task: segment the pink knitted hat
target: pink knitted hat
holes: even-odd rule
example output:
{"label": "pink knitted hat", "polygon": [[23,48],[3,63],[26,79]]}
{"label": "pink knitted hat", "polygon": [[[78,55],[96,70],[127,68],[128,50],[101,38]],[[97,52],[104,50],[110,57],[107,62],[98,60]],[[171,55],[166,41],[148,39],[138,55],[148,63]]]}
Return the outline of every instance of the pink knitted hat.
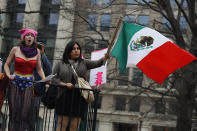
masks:
{"label": "pink knitted hat", "polygon": [[35,30],[29,29],[22,29],[18,31],[21,33],[21,38],[24,39],[25,35],[30,34],[28,33],[33,34],[34,38],[36,39],[37,33]]}

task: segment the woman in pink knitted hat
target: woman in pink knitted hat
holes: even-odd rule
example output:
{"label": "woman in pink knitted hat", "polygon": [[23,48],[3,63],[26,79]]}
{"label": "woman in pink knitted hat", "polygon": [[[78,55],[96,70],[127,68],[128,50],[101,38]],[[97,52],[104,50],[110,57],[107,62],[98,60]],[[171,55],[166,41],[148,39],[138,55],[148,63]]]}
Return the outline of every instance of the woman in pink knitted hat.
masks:
{"label": "woman in pink knitted hat", "polygon": [[[28,115],[31,105],[33,94],[33,83],[30,81],[33,81],[33,73],[34,69],[36,69],[41,78],[45,78],[45,75],[41,66],[40,53],[36,46],[37,46],[36,39],[37,33],[35,30],[29,29],[23,29],[19,31],[21,34],[21,41],[19,42],[19,46],[16,46],[12,48],[10,53],[4,65],[4,69],[7,76],[12,82],[10,82],[8,94],[9,111],[9,121],[8,130],[11,131],[24,131],[28,130],[29,124]],[[11,74],[9,68],[10,64],[14,61],[15,63],[15,67],[14,74]]]}

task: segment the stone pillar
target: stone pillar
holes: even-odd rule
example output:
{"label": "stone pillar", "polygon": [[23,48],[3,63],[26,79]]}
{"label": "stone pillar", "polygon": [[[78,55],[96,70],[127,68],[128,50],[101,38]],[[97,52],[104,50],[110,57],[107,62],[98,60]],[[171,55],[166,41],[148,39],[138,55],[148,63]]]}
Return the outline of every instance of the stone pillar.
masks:
{"label": "stone pillar", "polygon": [[[7,1],[8,0],[0,0],[0,4],[1,2],[0,6],[0,10],[5,11],[6,11]],[[5,19],[6,15],[5,13],[1,14],[0,13],[2,20],[1,26],[3,27],[6,26],[7,21],[6,23]]]}
{"label": "stone pillar", "polygon": [[[106,94],[108,95],[102,95],[102,99],[103,99],[101,107],[102,110],[109,111],[114,111],[114,107],[113,109],[111,105],[113,105],[114,101],[113,100],[113,96],[111,95]],[[107,94],[107,91],[106,92]]]}
{"label": "stone pillar", "polygon": [[[7,1],[8,0],[0,0],[0,4],[1,2],[0,6],[0,10],[6,11]],[[7,22],[6,21],[6,14],[0,14],[1,15],[2,23],[1,22],[0,27],[4,28],[5,27]],[[3,49],[3,44],[1,43],[3,43],[2,39],[3,39],[2,35],[0,35],[0,53]]]}
{"label": "stone pillar", "polygon": [[113,124],[111,122],[105,121],[99,121],[99,127],[98,131],[114,131],[113,128]]}
{"label": "stone pillar", "polygon": [[71,13],[74,13],[74,4],[73,0],[63,0],[61,4],[60,9],[63,8],[66,10],[60,10],[59,14],[59,18],[57,30],[56,41],[55,47],[54,58],[53,64],[55,64],[57,60],[58,59],[62,59],[63,52],[66,45],[72,38],[73,29],[74,19],[74,14]]}
{"label": "stone pillar", "polygon": [[[138,131],[151,131],[151,127],[149,123],[145,121],[143,121],[139,122],[138,126],[139,124],[138,128],[139,126]],[[141,124],[141,125],[140,127],[140,122]]]}
{"label": "stone pillar", "polygon": [[24,16],[24,20],[23,27],[25,28],[29,28],[37,30],[38,28],[39,20],[40,8],[41,4],[41,0],[27,0],[26,3],[25,11],[29,12],[32,11],[38,11],[38,13],[34,13],[26,14]]}

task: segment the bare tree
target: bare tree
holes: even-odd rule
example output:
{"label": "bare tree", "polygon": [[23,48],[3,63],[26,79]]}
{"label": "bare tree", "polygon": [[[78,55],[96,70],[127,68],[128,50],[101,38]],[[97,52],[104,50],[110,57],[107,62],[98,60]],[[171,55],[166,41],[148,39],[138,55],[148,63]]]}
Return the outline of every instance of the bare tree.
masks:
{"label": "bare tree", "polygon": [[[171,5],[173,1],[167,0],[157,0],[148,2],[145,0],[143,0],[143,3],[136,1],[138,4],[144,7],[149,8],[153,10],[165,18],[168,22],[167,24],[169,28],[169,33],[170,33],[174,36],[176,44],[177,44],[182,48],[186,49],[187,50],[195,56],[197,56],[197,33],[196,12],[196,1],[194,0],[174,0],[174,5]],[[192,112],[196,101],[195,100],[196,97],[195,92],[197,85],[197,61],[195,61],[190,64],[176,71],[173,75],[173,84],[172,82],[173,88],[174,88],[178,91],[178,95],[176,97],[178,106],[177,115],[177,119],[176,130],[179,131],[191,131],[192,125]],[[190,35],[189,38],[185,39],[186,35],[186,32],[182,32],[180,22],[181,18],[185,19],[186,22],[188,26]],[[175,12],[175,7],[177,10],[176,15]],[[164,24],[166,23],[161,23]]]}
{"label": "bare tree", "polygon": [[[156,20],[153,21],[152,24],[166,24],[169,30],[166,33],[173,35],[176,42],[180,47],[185,49],[197,57],[197,26],[196,19],[197,15],[196,10],[196,0],[174,0],[176,8],[172,6],[171,0],[153,0],[149,2],[142,0],[144,2],[142,3],[137,0],[136,0],[137,4],[143,7],[143,9],[150,9],[156,12],[160,15],[164,17],[168,22],[166,23],[162,23]],[[138,95],[147,91],[156,93],[161,95],[161,99],[165,96],[176,97],[178,105],[177,124],[177,131],[191,131],[192,123],[192,111],[194,107],[196,97],[195,92],[197,85],[197,62],[195,61],[190,64],[178,70],[173,74],[171,84],[171,88],[165,92],[160,92],[152,88],[154,82],[146,87],[142,87]],[[32,11],[16,10],[18,9],[13,10],[11,6],[9,10],[1,10],[0,14],[26,13],[24,14],[40,13],[46,15],[51,11],[56,12],[63,11],[74,15],[74,19],[68,19],[80,27],[82,28],[74,28],[74,32],[70,32],[73,39],[90,39],[97,44],[97,39],[99,39],[107,42],[108,44],[110,39],[106,38],[106,33],[96,29],[102,26],[100,25],[93,25],[91,21],[88,20],[88,14],[90,13],[103,12],[112,6],[119,6],[121,9],[126,3],[116,0],[112,0],[107,6],[103,7],[95,8],[96,7],[89,8],[87,4],[87,0],[79,0],[73,1],[75,4],[74,8],[67,7],[65,3],[61,3],[57,6],[53,6],[45,0],[44,10]],[[180,21],[183,17],[186,21],[188,26],[188,31],[183,33],[181,29]],[[97,38],[91,36],[85,33],[87,24],[91,29],[97,36]],[[0,26],[1,30],[0,34],[4,36],[11,37],[19,37],[8,33]],[[125,15],[123,11],[119,10],[114,10],[116,11],[111,11],[111,15],[116,14]],[[111,30],[108,34],[111,38],[113,30],[115,28],[115,24],[111,24],[114,26],[110,26]],[[175,95],[170,92],[173,87],[175,89],[179,92]],[[109,79],[112,80],[118,80],[117,76]],[[49,30],[41,30],[43,34]],[[185,39],[187,33],[191,34]],[[52,32],[58,30],[52,28]],[[55,39],[53,35],[51,35],[51,39]],[[112,74],[118,70],[113,70],[115,71],[111,71]],[[176,15],[174,9],[178,10],[177,11]],[[130,81],[128,82],[132,85],[133,83]],[[67,39],[65,38],[58,38],[61,39]],[[45,36],[48,38],[50,36]],[[118,17],[113,18],[117,19]]]}

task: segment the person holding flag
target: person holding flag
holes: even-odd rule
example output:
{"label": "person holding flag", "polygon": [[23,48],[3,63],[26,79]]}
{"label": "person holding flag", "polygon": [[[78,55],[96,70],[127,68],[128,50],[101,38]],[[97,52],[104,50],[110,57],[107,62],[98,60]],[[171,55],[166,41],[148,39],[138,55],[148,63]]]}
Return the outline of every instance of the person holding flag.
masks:
{"label": "person holding flag", "polygon": [[131,67],[131,65],[135,65],[140,69],[149,77],[153,80],[160,84],[162,84],[165,79],[173,72],[178,69],[184,66],[197,59],[197,58],[188,52],[182,49],[175,44],[169,39],[164,36],[155,30],[154,30],[150,28],[141,26],[136,24],[132,24],[127,22],[122,22],[122,23],[118,32],[117,31],[117,36],[115,40],[114,45],[110,53],[110,55],[118,59],[120,69],[124,72],[124,71],[127,67]]}
{"label": "person holding flag", "polygon": [[58,62],[55,66],[52,73],[57,75],[52,79],[52,83],[53,82],[62,86],[63,87],[58,87],[58,93],[56,101],[55,113],[58,115],[57,130],[58,131],[65,131],[67,128],[70,120],[70,131],[77,131],[81,121],[82,116],[86,113],[87,106],[88,104],[84,98],[82,96],[79,89],[75,87],[78,85],[77,81],[77,77],[75,73],[73,72],[72,65],[74,69],[75,69],[78,76],[83,78],[87,81],[87,74],[88,70],[102,66],[104,63],[109,57],[110,56],[106,55],[98,60],[94,61],[83,59],[81,57],[82,50],[80,45],[78,42],[74,41],[70,41],[65,47],[62,60]]}

